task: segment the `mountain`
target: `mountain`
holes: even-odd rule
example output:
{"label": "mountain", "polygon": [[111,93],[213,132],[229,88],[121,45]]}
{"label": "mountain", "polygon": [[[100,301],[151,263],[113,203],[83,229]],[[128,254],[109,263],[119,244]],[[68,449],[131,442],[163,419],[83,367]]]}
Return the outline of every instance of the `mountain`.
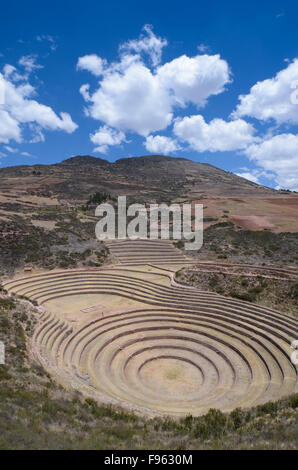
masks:
{"label": "mountain", "polygon": [[56,164],[8,167],[0,170],[0,217],[8,217],[10,213],[21,216],[27,206],[66,206],[76,208],[83,206],[96,192],[114,199],[119,195],[126,195],[129,202],[155,202],[159,203],[188,202],[200,202],[204,204],[204,213],[205,227],[221,220],[227,220],[242,228],[254,230],[268,229],[276,231],[298,231],[298,194],[281,191],[277,191],[257,184],[206,163],[199,163],[183,158],[174,158],[169,156],[151,155],[119,159],[114,164],[104,159],[86,155],[73,157]]}
{"label": "mountain", "polygon": [[[237,262],[240,255],[246,260],[257,255],[256,248],[261,241],[261,252],[266,245],[277,247],[284,259],[293,258],[298,230],[298,195],[267,188],[205,163],[197,163],[183,158],[155,155],[119,159],[113,163],[103,159],[90,156],[78,156],[67,159],[58,164],[8,167],[0,170],[0,271],[12,274],[17,269],[22,269],[27,263],[47,269],[71,267],[80,264],[94,266],[101,264],[106,254],[95,238],[95,225],[98,220],[94,212],[97,203],[107,199],[114,204],[118,195],[127,195],[128,202],[201,203],[204,208],[204,223],[207,255],[219,256],[218,252],[225,244],[227,253],[232,253]],[[249,241],[246,235],[255,233],[250,231],[262,231]],[[273,251],[266,248],[269,257]],[[289,254],[282,253],[281,247]],[[232,248],[234,242],[237,246]]]}
{"label": "mountain", "polygon": [[273,190],[266,188],[208,164],[195,162],[182,158],[175,158],[167,156],[151,155],[147,156],[120,159],[113,163],[103,159],[90,156],[78,156],[70,158],[58,164],[8,167],[0,170],[0,192],[13,191],[17,194],[26,194],[38,196],[55,197],[79,203],[86,200],[95,191],[105,191],[114,196],[125,194],[138,197],[143,200],[172,201],[180,198],[193,200],[198,197],[219,196],[232,196],[249,195],[252,191],[257,195],[271,195],[277,193]]}

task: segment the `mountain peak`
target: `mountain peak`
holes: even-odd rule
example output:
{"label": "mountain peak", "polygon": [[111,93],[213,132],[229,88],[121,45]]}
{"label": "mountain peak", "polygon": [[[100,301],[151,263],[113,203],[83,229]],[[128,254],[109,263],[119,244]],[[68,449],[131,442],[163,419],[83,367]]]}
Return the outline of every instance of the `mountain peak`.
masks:
{"label": "mountain peak", "polygon": [[150,155],[127,157],[121,158],[115,161],[116,164],[120,164],[128,162],[138,162],[156,162],[175,161],[188,160],[180,157],[176,157],[165,155],[150,154]]}
{"label": "mountain peak", "polygon": [[88,155],[77,155],[79,156],[74,156],[62,161],[59,165],[79,165],[83,164],[102,165],[108,165],[111,163],[106,160],[99,157],[96,157]]}

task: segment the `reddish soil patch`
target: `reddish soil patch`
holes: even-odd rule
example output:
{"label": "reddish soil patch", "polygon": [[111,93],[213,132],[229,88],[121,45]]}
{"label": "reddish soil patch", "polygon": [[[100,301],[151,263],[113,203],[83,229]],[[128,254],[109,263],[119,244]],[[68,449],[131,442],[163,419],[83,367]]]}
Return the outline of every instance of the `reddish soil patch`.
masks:
{"label": "reddish soil patch", "polygon": [[267,199],[266,201],[272,204],[283,206],[297,206],[298,208],[298,195],[297,197],[289,198],[285,198]]}
{"label": "reddish soil patch", "polygon": [[231,215],[230,218],[235,224],[235,225],[239,226],[244,229],[249,230],[262,230],[266,228],[269,229],[274,229],[275,226],[271,223],[269,222],[265,216],[259,216],[253,215],[247,216]]}

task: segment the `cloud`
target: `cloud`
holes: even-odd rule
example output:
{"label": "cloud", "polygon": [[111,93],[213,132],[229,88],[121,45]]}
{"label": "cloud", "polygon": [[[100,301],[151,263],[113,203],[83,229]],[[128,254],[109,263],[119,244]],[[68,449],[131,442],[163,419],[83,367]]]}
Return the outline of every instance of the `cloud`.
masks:
{"label": "cloud", "polygon": [[165,128],[172,122],[172,103],[171,97],[165,88],[161,87],[157,78],[144,64],[137,62],[129,64],[123,73],[116,71],[106,73],[103,79],[100,83],[100,87],[93,95],[89,95],[88,90],[85,86],[80,90],[85,100],[91,102],[88,108],[88,114],[95,119],[101,120],[108,125],[123,131],[130,131],[145,136],[152,132]]}
{"label": "cloud", "polygon": [[239,96],[240,102],[232,115],[235,117],[249,116],[263,121],[267,121],[271,119],[275,120],[277,124],[290,123],[298,125],[298,105],[293,102],[293,98],[298,98],[298,91],[294,89],[298,86],[298,59],[296,59],[284,69],[277,73],[275,77],[258,82],[251,88],[249,94]]}
{"label": "cloud", "polygon": [[72,120],[69,113],[61,112],[59,117],[50,107],[42,104],[32,98],[36,95],[36,89],[27,82],[17,85],[0,73],[0,84],[3,89],[4,99],[4,103],[0,110],[0,142],[8,144],[11,139],[17,142],[23,141],[22,132],[23,128],[26,123],[33,134],[31,142],[43,140],[42,137],[41,129],[48,130],[60,130],[71,134],[78,126]]}
{"label": "cloud", "polygon": [[45,141],[45,137],[43,132],[41,126],[35,123],[29,123],[28,126],[32,134],[32,136],[30,140],[29,139],[29,143],[34,143],[43,142]]}
{"label": "cloud", "polygon": [[276,174],[275,179],[279,188],[298,190],[298,135],[290,134],[279,134],[260,143],[251,145],[245,150],[245,153],[249,159],[257,164],[267,171]]}
{"label": "cloud", "polygon": [[14,82],[22,81],[27,79],[27,75],[23,75],[19,73],[15,67],[9,64],[5,64],[3,68],[3,71],[4,77]]}
{"label": "cloud", "polygon": [[55,51],[57,48],[58,47],[56,42],[53,36],[49,35],[41,34],[43,35],[38,35],[36,38],[36,40],[40,42],[45,41],[49,42],[50,44],[50,49],[53,51]]}
{"label": "cloud", "polygon": [[198,45],[197,48],[201,53],[203,53],[209,51],[210,47],[207,45],[202,43]]}
{"label": "cloud", "polygon": [[21,142],[21,131],[18,122],[10,116],[8,112],[0,109],[0,143],[4,143],[8,144],[10,140],[13,140],[17,142]]}
{"label": "cloud", "polygon": [[6,151],[10,152],[11,153],[15,153],[19,151],[17,150],[19,149],[8,146],[3,147],[7,150]]}
{"label": "cloud", "polygon": [[104,125],[98,129],[95,133],[90,135],[90,139],[94,145],[98,146],[92,151],[103,153],[103,154],[107,153],[109,146],[119,145],[123,142],[125,142],[125,134],[121,131],[119,132]]}
{"label": "cloud", "polygon": [[37,63],[37,55],[33,54],[29,54],[31,55],[23,56],[20,58],[18,63],[25,68],[26,72],[30,73],[34,70],[43,68],[43,66]]}
{"label": "cloud", "polygon": [[105,67],[106,61],[102,59],[98,56],[95,54],[89,54],[91,55],[86,55],[78,59],[77,68],[77,70],[86,70],[93,74],[93,75],[98,76],[102,75]]}
{"label": "cloud", "polygon": [[198,55],[194,57],[190,57],[183,55],[158,68],[157,74],[159,79],[160,85],[173,93],[177,103],[183,106],[187,103],[193,103],[199,107],[205,106],[208,98],[213,95],[216,95],[224,91],[224,86],[231,81],[229,68],[227,62],[221,59],[219,55]]}
{"label": "cloud", "polygon": [[21,152],[20,154],[23,156],[28,157],[32,157],[32,154],[31,154],[27,152]]}
{"label": "cloud", "polygon": [[240,172],[238,173],[234,173],[239,176],[255,183],[260,184],[258,176],[257,176],[252,173],[248,171],[244,172]]}
{"label": "cloud", "polygon": [[201,152],[208,151],[212,152],[219,151],[229,151],[243,149],[256,140],[254,134],[255,130],[253,126],[241,119],[227,122],[222,119],[214,119],[208,124],[201,115],[194,115],[180,119],[176,119],[174,126],[174,133],[181,141],[186,142],[195,150]]}
{"label": "cloud", "polygon": [[[103,59],[95,55],[87,55],[79,58],[77,68],[87,70],[100,77],[98,88],[91,94],[89,84],[82,85],[80,91],[87,104],[85,111],[87,115],[123,132],[133,132],[145,137],[154,132],[162,130],[169,126],[172,122],[175,110],[190,104],[194,104],[198,107],[204,106],[210,96],[219,94],[224,90],[224,86],[230,82],[230,72],[227,62],[218,55],[198,55],[192,58],[184,55],[162,65],[156,65],[160,62],[162,48],[166,45],[166,41],[155,36],[151,28],[146,26],[143,34],[139,39],[130,41],[120,46],[120,56],[118,61],[109,64]],[[143,56],[150,55],[153,68],[148,66]]]}
{"label": "cloud", "polygon": [[154,136],[151,135],[146,138],[144,145],[147,150],[153,154],[169,155],[170,154],[180,149],[180,147],[176,141],[174,139],[164,136],[162,136],[158,135]]}
{"label": "cloud", "polygon": [[151,60],[153,66],[157,66],[161,60],[162,49],[168,44],[166,39],[159,38],[153,33],[151,25],[144,25],[143,29],[145,33],[140,35],[139,39],[135,40],[131,40],[124,43],[120,45],[119,50],[123,52],[128,53],[132,51],[138,53],[144,52],[148,54]]}

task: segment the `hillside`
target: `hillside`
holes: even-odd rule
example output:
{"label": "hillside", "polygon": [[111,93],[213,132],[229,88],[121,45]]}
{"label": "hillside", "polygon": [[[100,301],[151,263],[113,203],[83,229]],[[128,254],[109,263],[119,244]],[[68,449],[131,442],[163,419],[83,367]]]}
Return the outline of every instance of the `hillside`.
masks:
{"label": "hillside", "polygon": [[212,195],[227,196],[250,194],[252,190],[258,195],[273,195],[274,191],[217,168],[205,163],[197,163],[186,159],[151,155],[142,157],[124,158],[112,163],[102,159],[89,156],[81,156],[73,157],[57,164],[49,165],[19,166],[0,169],[0,188],[1,192],[11,191],[13,185],[16,194],[25,193],[30,195],[58,197],[60,199],[72,199],[85,200],[92,192],[105,190],[113,195],[126,194],[139,195],[146,200],[153,198],[159,200],[169,199],[174,200],[180,197],[193,199]]}
{"label": "hillside", "polygon": [[212,232],[211,237],[216,245],[218,237],[217,225],[226,222],[231,223],[232,231],[259,230],[280,233],[298,233],[298,195],[263,187],[238,176],[205,163],[198,163],[182,158],[151,155],[147,156],[120,159],[113,163],[103,159],[90,156],[76,156],[57,164],[9,167],[0,169],[0,221],[1,243],[0,269],[5,273],[11,273],[27,264],[37,265],[48,269],[84,265],[99,266],[108,255],[95,239],[94,229],[97,219],[94,215],[95,205],[103,200],[110,200],[114,205],[118,195],[127,195],[129,203],[134,202],[189,202],[204,204],[204,228],[215,227],[214,237]]}
{"label": "hillside", "polygon": [[[0,448],[116,448],[223,449],[295,448],[297,440],[297,392],[296,369],[290,359],[290,345],[297,331],[297,264],[298,258],[297,195],[266,188],[209,165],[169,157],[151,156],[118,160],[114,163],[88,156],[78,156],[54,165],[19,166],[0,170],[0,280],[0,319],[7,363],[0,367],[3,406],[0,410],[4,430]],[[200,251],[184,252],[184,241],[146,240],[111,240],[101,243],[96,240],[94,230],[97,219],[93,213],[98,203],[107,201],[115,205],[118,194],[126,194],[131,202],[198,202],[204,205],[204,245]],[[30,433],[23,432],[30,422]]]}

